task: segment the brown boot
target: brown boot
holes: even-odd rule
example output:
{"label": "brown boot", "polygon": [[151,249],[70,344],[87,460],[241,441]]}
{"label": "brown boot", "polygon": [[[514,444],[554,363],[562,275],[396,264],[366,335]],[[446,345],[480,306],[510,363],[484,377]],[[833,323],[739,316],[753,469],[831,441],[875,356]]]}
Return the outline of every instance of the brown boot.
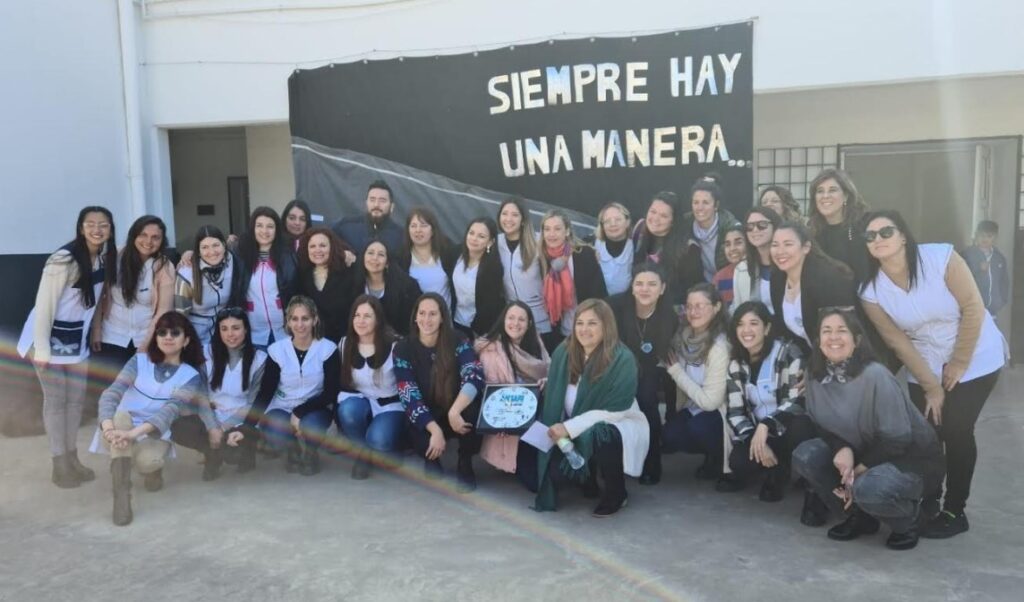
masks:
{"label": "brown boot", "polygon": [[52,457],[52,472],[51,479],[54,484],[60,488],[66,489],[79,487],[82,481],[72,468],[67,454]]}
{"label": "brown boot", "polygon": [[72,470],[77,476],[81,482],[87,482],[95,480],[95,472],[84,465],[80,461],[77,454],[77,450],[71,450],[66,454],[70,466]]}
{"label": "brown boot", "polygon": [[113,497],[113,504],[112,519],[114,525],[123,526],[130,524],[134,518],[131,505],[131,481],[132,459],[127,457],[112,458],[111,466]]}

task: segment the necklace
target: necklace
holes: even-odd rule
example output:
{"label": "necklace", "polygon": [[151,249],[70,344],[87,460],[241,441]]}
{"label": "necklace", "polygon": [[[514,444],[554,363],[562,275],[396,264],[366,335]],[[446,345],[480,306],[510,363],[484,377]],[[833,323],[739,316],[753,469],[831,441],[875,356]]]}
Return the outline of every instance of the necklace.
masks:
{"label": "necklace", "polygon": [[655,313],[653,311],[644,318],[641,318],[637,315],[635,319],[638,332],[641,341],[640,350],[645,354],[650,354],[653,350],[653,344],[649,341],[647,341],[645,335],[646,327],[648,323],[648,319]]}

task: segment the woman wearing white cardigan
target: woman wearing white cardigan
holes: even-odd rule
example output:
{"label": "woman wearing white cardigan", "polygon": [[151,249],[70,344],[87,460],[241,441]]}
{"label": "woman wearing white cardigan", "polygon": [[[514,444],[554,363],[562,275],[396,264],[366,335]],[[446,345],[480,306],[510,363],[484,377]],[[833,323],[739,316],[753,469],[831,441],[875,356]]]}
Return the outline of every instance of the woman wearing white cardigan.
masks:
{"label": "woman wearing white cardigan", "polygon": [[676,410],[663,427],[662,442],[664,453],[680,452],[704,455],[704,461],[695,474],[700,479],[719,479],[720,487],[728,487],[730,480],[720,478],[723,474],[731,472],[727,462],[731,448],[731,439],[727,434],[728,424],[725,419],[726,403],[726,388],[730,355],[726,334],[727,315],[717,289],[708,283],[702,283],[692,287],[687,294],[685,310],[689,323],[677,336],[670,351],[667,371],[677,386]]}

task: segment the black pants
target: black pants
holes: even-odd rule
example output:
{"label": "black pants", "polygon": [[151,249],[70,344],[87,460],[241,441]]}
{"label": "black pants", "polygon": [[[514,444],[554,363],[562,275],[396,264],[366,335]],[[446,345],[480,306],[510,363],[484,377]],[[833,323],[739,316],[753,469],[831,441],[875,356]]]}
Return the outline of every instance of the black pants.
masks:
{"label": "black pants", "polygon": [[749,481],[762,471],[768,472],[768,477],[774,479],[780,484],[786,483],[790,478],[792,454],[793,450],[802,442],[815,437],[815,426],[807,415],[791,415],[781,412],[777,416],[786,428],[781,437],[768,437],[767,444],[778,460],[777,466],[771,469],[766,469],[755,460],[750,458],[750,437],[743,441],[735,442],[729,460],[729,464],[735,476],[744,481]]}
{"label": "black pants", "polygon": [[[446,440],[458,439],[459,443],[458,454],[459,459],[468,458],[479,453],[482,443],[482,436],[472,430],[463,436],[454,432],[447,417],[447,412],[440,408],[430,407],[434,421],[441,427]],[[409,428],[414,450],[420,455],[424,457],[429,446],[430,434],[428,430],[413,425]],[[475,427],[480,409],[480,403],[474,402],[461,412],[462,419]]]}
{"label": "black pants", "polygon": [[552,329],[550,332],[541,334],[542,343],[549,354],[552,354],[557,347],[565,338],[561,333],[559,325],[552,325]]}
{"label": "black pants", "polygon": [[[600,441],[597,437],[593,437],[594,447],[592,455],[589,460],[591,464],[589,474],[592,483],[596,485],[596,479],[599,475],[605,484],[601,497],[602,502],[617,503],[624,499],[626,495],[622,440],[618,429],[610,426],[607,430],[611,434],[606,441]],[[573,481],[561,471],[560,464],[564,456],[557,446],[551,449],[547,472],[556,489],[563,489]]]}
{"label": "black pants", "polygon": [[638,381],[637,398],[638,406],[647,419],[649,427],[649,449],[644,463],[643,474],[647,476],[660,477],[662,470],[661,453],[662,449],[662,422],[659,410],[660,393],[664,392],[666,407],[674,407],[675,401],[675,386],[663,368],[659,367],[642,371]]}
{"label": "black pants", "polygon": [[218,455],[224,461],[230,464],[236,464],[246,456],[253,456],[259,433],[255,428],[244,424],[225,431],[225,442],[228,434],[235,431],[241,431],[244,435],[243,440],[234,448],[223,443],[218,450],[213,450],[209,443],[208,431],[198,415],[188,415],[176,419],[171,426],[171,439],[175,443],[197,451],[208,457],[212,454]]}
{"label": "black pants", "polygon": [[[974,431],[975,425],[984,405],[996,384],[1000,371],[998,370],[987,375],[957,384],[952,391],[946,391],[942,415],[942,425],[936,429],[940,439],[945,444],[946,464],[946,490],[944,508],[953,513],[963,512],[970,493],[970,487],[977,458],[977,449]],[[923,413],[925,409],[925,397],[923,388],[914,383],[909,383],[909,391],[914,405]],[[941,486],[936,493],[937,498],[942,498]]]}

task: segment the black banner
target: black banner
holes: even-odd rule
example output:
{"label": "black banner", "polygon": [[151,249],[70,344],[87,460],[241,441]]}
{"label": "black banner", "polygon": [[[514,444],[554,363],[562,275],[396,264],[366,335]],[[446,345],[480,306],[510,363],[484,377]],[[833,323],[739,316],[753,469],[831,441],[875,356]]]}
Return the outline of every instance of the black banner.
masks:
{"label": "black banner", "polygon": [[[359,174],[363,181],[322,180],[331,171],[305,163],[330,161],[324,154],[344,149],[439,176],[451,182],[487,189],[498,198],[511,194],[593,215],[605,203],[618,200],[639,211],[656,191],[668,189],[685,196],[695,179],[709,170],[720,173],[725,194],[722,204],[740,214],[752,200],[752,22],[710,28],[636,37],[557,40],[467,54],[357,62],[296,71],[289,80],[290,114],[297,192],[329,221],[352,211],[362,212],[365,190],[374,173]],[[417,202],[418,192],[410,190],[413,198],[398,198],[397,212]],[[308,152],[312,142],[323,152]],[[456,214],[475,215],[460,207]]]}

